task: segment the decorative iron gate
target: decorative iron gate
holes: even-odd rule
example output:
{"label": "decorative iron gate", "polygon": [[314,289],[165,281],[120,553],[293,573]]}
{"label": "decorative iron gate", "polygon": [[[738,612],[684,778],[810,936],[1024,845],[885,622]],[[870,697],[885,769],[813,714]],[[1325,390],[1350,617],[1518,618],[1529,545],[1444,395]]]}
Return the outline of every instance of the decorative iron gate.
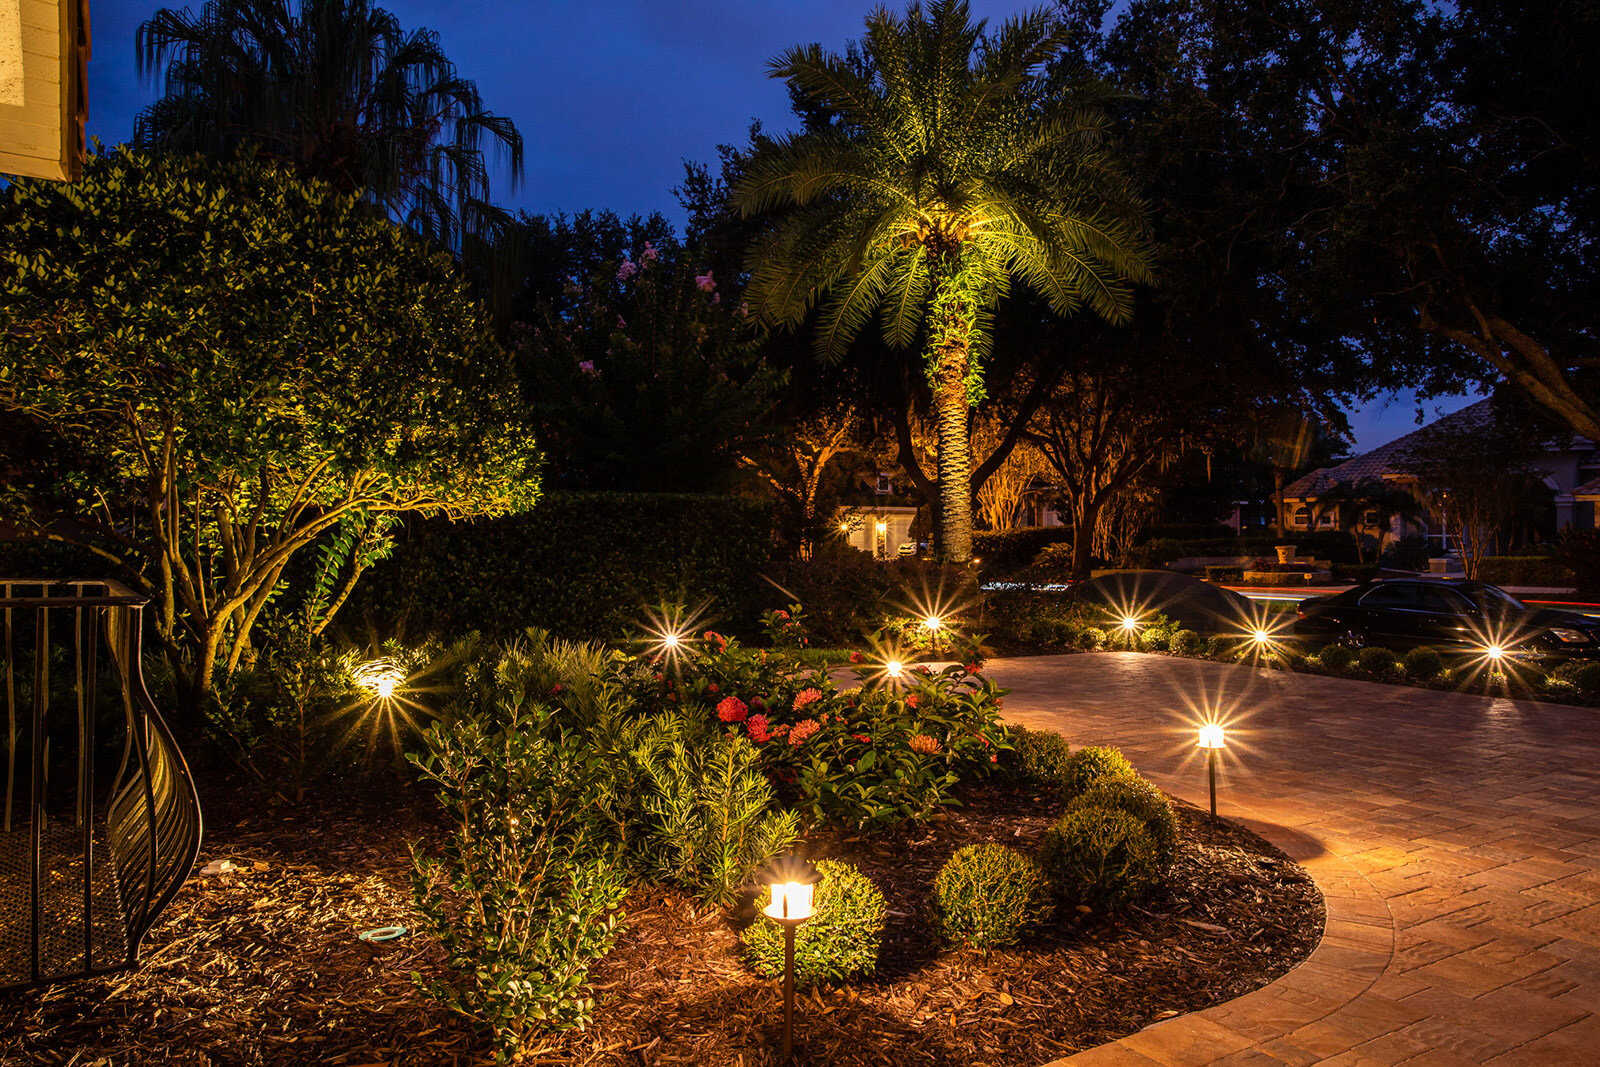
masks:
{"label": "decorative iron gate", "polygon": [[146,690],[141,669],[141,637],[145,599],[114,582],[0,581],[0,677],[6,716],[4,727],[5,790],[0,825],[0,992],[125,969],[136,965],[140,943],[189,873],[198,854],[202,827],[198,799],[187,764]]}

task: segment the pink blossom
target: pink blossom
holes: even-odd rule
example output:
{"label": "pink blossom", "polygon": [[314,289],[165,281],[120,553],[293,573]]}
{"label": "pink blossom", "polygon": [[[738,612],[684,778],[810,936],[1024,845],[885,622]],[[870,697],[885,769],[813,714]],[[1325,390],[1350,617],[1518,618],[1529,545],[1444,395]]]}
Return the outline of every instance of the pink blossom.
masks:
{"label": "pink blossom", "polygon": [[711,305],[720,305],[721,301],[720,294],[713,294],[711,301]]}
{"label": "pink blossom", "polygon": [[627,324],[623,316],[619,314],[616,318],[616,329],[626,329]]}
{"label": "pink blossom", "polygon": [[749,312],[748,303],[742,300],[736,311],[736,313],[742,318],[748,316]]}
{"label": "pink blossom", "polygon": [[716,707],[718,717],[721,721],[730,723],[744,721],[748,713],[747,705],[735,696],[725,697]]}
{"label": "pink blossom", "polygon": [[822,699],[821,691],[813,687],[808,687],[795,695],[792,705],[792,710],[798,712],[810,704]]}
{"label": "pink blossom", "polygon": [[598,371],[594,362],[586,359],[578,364],[578,368],[582,374],[593,377],[598,375]]}
{"label": "pink blossom", "polygon": [[654,263],[657,259],[659,255],[652,242],[646,240],[640,258],[641,264],[647,264]]}
{"label": "pink blossom", "polygon": [[716,284],[711,270],[709,270],[703,275],[695,275],[695,282],[698,289],[705,292],[711,292],[715,290]]}
{"label": "pink blossom", "polygon": [[618,282],[627,282],[638,272],[639,266],[629,259],[624,259],[617,270],[616,278]]}

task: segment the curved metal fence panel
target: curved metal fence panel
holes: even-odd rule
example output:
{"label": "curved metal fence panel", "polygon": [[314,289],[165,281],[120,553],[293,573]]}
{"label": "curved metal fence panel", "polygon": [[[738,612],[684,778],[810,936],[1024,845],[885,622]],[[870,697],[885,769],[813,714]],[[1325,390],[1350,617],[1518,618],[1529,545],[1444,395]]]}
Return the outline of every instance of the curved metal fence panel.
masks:
{"label": "curved metal fence panel", "polygon": [[202,829],[200,807],[189,768],[145,687],[140,665],[144,599],[115,582],[0,581],[0,678],[5,768],[3,810],[0,814],[0,992],[134,967],[141,941],[187,877],[198,854]]}

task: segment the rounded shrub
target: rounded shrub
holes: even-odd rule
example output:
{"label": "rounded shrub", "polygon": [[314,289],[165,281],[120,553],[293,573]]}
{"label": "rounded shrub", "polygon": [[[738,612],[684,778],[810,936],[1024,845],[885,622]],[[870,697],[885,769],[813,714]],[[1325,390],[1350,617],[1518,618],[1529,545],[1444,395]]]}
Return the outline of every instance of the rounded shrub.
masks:
{"label": "rounded shrub", "polygon": [[1284,646],[1275,650],[1273,654],[1276,659],[1284,669],[1292,671],[1304,671],[1307,666],[1307,655],[1297,648]]}
{"label": "rounded shrub", "polygon": [[1208,658],[1217,659],[1230,659],[1237,658],[1239,647],[1237,639],[1223,635],[1214,635],[1207,640],[1205,647],[1205,654]]}
{"label": "rounded shrub", "polygon": [[1204,645],[1204,639],[1196,631],[1188,629],[1179,629],[1172,636],[1169,643],[1170,650],[1176,654],[1186,656],[1196,655]]}
{"label": "rounded shrub", "polygon": [[1131,764],[1117,748],[1106,746],[1087,746],[1073,753],[1064,766],[1060,781],[1063,798],[1070,802],[1078,797],[1103,778],[1137,778],[1137,773]]}
{"label": "rounded shrub", "polygon": [[1105,645],[1107,638],[1105,631],[1100,628],[1091,626],[1083,629],[1077,634],[1077,642],[1080,648],[1086,651],[1092,651]]}
{"label": "rounded shrub", "polygon": [[1125,811],[1098,807],[1073,807],[1044,835],[1038,858],[1056,892],[1070,902],[1105,911],[1116,911],[1149,892],[1160,881],[1161,863],[1154,837],[1142,822]]}
{"label": "rounded shrub", "polygon": [[1425,681],[1436,679],[1443,673],[1444,667],[1443,659],[1439,652],[1426,646],[1410,649],[1404,656],[1403,663],[1405,672],[1408,676]]}
{"label": "rounded shrub", "polygon": [[[881,892],[870,879],[850,863],[823,859],[817,864],[821,877],[814,894],[815,917],[797,927],[795,942],[795,981],[808,986],[827,981],[842,981],[874,973],[881,944],[887,904]],[[747,962],[759,975],[781,978],[784,970],[784,932],[778,923],[759,915],[741,937]],[[757,898],[758,911],[771,903],[770,888],[764,888]]]}
{"label": "rounded shrub", "polygon": [[1140,636],[1139,643],[1142,650],[1149,652],[1157,652],[1166,651],[1169,647],[1172,635],[1169,631],[1158,628],[1151,628],[1144,631]]}
{"label": "rounded shrub", "polygon": [[1587,663],[1571,671],[1568,676],[1568,680],[1581,691],[1587,695],[1592,696],[1600,695],[1600,663]]}
{"label": "rounded shrub", "polygon": [[1049,730],[1031,730],[1021,727],[1012,727],[1011,738],[1013,748],[1012,765],[1019,776],[1036,784],[1061,788],[1067,778],[1067,768],[1071,755],[1070,745],[1062,735]]}
{"label": "rounded shrub", "polygon": [[1335,673],[1341,673],[1347,671],[1355,661],[1355,652],[1346,646],[1334,644],[1324,647],[1319,654],[1319,659],[1324,668]]}
{"label": "rounded shrub", "polygon": [[947,941],[985,948],[1015,944],[1026,927],[1048,918],[1053,909],[1050,882],[1039,862],[1006,846],[994,843],[964,847],[954,854],[934,879],[933,900],[938,930]]}
{"label": "rounded shrub", "polygon": [[1357,661],[1362,671],[1381,678],[1390,678],[1399,672],[1399,661],[1395,653],[1390,649],[1381,647],[1370,647],[1360,650]]}
{"label": "rounded shrub", "polygon": [[1123,811],[1139,820],[1151,834],[1162,870],[1169,870],[1176,857],[1179,838],[1179,820],[1173,804],[1166,794],[1142,777],[1135,776],[1130,778],[1107,777],[1097,781],[1072,804],[1071,808],[1094,807]]}

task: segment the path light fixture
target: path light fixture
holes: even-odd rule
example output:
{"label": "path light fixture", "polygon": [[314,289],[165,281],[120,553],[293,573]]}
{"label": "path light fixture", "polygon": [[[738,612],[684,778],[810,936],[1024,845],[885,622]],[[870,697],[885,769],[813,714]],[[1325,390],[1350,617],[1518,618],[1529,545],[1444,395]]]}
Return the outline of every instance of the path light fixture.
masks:
{"label": "path light fixture", "polygon": [[898,681],[904,677],[905,671],[904,665],[901,661],[894,659],[890,659],[885,662],[884,667],[884,673],[889,679]]}
{"label": "path light fixture", "polygon": [[943,628],[944,624],[943,620],[937,615],[929,615],[923,621],[922,626],[931,633],[937,633]]}
{"label": "path light fixture", "polygon": [[1216,768],[1218,751],[1226,747],[1224,728],[1220,723],[1206,723],[1199,728],[1197,746],[1207,751],[1210,804],[1210,813],[1214,818],[1217,814]]}
{"label": "path light fixture", "polygon": [[783,1060],[788,1063],[793,1057],[794,969],[795,935],[799,926],[814,916],[814,891],[821,874],[814,865],[803,859],[790,855],[775,860],[767,871],[766,880],[769,884],[771,899],[762,914],[783,926],[785,942]]}

